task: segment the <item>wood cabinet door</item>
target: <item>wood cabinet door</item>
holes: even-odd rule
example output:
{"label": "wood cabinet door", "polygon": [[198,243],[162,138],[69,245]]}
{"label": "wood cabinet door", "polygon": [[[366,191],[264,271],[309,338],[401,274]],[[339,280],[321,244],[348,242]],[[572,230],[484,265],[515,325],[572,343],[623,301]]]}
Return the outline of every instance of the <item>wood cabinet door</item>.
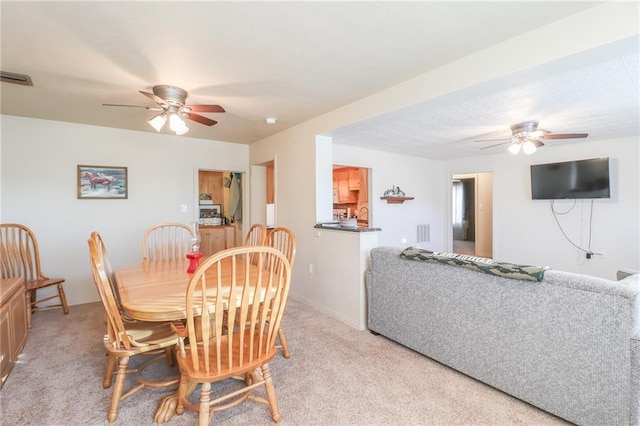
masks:
{"label": "wood cabinet door", "polygon": [[26,343],[27,337],[27,313],[24,292],[20,291],[10,302],[11,312],[11,325],[13,329],[13,348],[16,360]]}
{"label": "wood cabinet door", "polygon": [[[10,371],[14,361],[13,332],[10,319],[11,313],[10,305],[6,304],[0,311],[0,370],[1,384],[3,384]],[[25,303],[23,298],[22,302]]]}
{"label": "wood cabinet door", "polygon": [[21,280],[3,280],[3,290],[7,292],[1,295],[9,298],[2,300],[2,305],[0,309],[0,375],[1,379],[0,388],[4,383],[26,342],[27,336],[27,311],[24,287]]}
{"label": "wood cabinet door", "polygon": [[230,226],[226,226],[228,227],[225,227],[225,247],[226,249],[230,248],[235,247],[235,227]]}
{"label": "wood cabinet door", "polygon": [[348,173],[348,182],[349,190],[354,191],[358,191],[360,188],[360,171],[358,170],[350,170]]}
{"label": "wood cabinet door", "polygon": [[225,249],[224,228],[205,228],[204,231],[201,231],[201,250],[204,256],[209,256],[217,252]]}
{"label": "wood cabinet door", "polygon": [[230,248],[235,246],[235,228],[232,226],[220,226],[216,227],[200,228],[201,240],[201,244],[200,249],[204,256],[209,256],[225,249]]}
{"label": "wood cabinet door", "polygon": [[350,196],[348,178],[348,171],[341,171],[336,173],[338,180],[338,199],[340,203],[344,203],[349,202]]}

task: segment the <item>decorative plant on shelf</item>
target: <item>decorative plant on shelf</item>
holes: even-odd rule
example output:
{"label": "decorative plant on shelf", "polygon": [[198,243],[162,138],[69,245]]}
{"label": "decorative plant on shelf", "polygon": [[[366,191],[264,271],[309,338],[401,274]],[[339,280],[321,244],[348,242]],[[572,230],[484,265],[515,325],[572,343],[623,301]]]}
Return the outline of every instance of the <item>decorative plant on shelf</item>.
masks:
{"label": "decorative plant on shelf", "polygon": [[386,190],[381,198],[381,199],[386,200],[388,204],[400,204],[407,200],[413,200],[415,197],[407,197],[404,191],[403,191],[398,187],[394,185],[391,189]]}
{"label": "decorative plant on shelf", "polygon": [[385,197],[403,197],[407,195],[398,187],[394,185],[391,189],[386,190],[383,195]]}

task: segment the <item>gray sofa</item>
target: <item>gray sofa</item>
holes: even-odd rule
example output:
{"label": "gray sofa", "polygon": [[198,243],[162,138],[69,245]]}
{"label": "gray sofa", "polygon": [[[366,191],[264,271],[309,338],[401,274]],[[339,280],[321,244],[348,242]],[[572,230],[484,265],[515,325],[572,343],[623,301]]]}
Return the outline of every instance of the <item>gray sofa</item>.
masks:
{"label": "gray sofa", "polygon": [[549,269],[541,282],[515,280],[442,264],[403,259],[400,248],[378,247],[371,250],[371,263],[366,275],[369,329],[474,378],[571,422],[582,425],[640,425],[640,282],[638,275],[630,275],[619,282]]}

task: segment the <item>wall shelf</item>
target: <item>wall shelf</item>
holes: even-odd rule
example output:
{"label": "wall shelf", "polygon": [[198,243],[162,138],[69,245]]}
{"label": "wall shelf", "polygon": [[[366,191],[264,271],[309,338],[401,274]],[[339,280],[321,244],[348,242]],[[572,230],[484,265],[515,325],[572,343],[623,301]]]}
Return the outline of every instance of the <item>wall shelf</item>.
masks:
{"label": "wall shelf", "polygon": [[414,198],[415,197],[410,197],[402,196],[404,197],[396,196],[384,196],[379,198],[382,200],[386,200],[388,204],[399,204],[404,203],[405,200],[413,200]]}

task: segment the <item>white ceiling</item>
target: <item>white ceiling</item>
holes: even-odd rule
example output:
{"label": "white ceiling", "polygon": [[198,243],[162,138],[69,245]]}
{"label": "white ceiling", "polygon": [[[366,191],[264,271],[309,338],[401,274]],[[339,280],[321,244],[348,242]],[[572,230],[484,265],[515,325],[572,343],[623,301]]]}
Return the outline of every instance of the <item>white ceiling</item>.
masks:
{"label": "white ceiling", "polygon": [[[598,4],[594,2],[214,2],[34,2],[1,1],[1,69],[32,76],[34,87],[1,83],[1,113],[7,114],[143,131],[156,132],[145,122],[155,114],[142,108],[104,107],[103,103],[155,106],[138,90],[149,91],[156,84],[171,84],[188,90],[187,104],[220,104],[228,111],[223,114],[202,114],[219,122],[211,127],[189,121],[189,137],[243,143],[251,143],[463,57]],[[448,158],[493,153],[496,148],[481,150],[475,140],[510,136],[509,124],[528,119],[539,119],[542,127],[556,133],[588,132],[592,138],[638,135],[638,52],[563,74],[528,79],[517,85],[498,82],[447,98],[419,104],[331,132],[334,142],[431,158]],[[278,116],[276,125],[266,125],[264,117]]]}

